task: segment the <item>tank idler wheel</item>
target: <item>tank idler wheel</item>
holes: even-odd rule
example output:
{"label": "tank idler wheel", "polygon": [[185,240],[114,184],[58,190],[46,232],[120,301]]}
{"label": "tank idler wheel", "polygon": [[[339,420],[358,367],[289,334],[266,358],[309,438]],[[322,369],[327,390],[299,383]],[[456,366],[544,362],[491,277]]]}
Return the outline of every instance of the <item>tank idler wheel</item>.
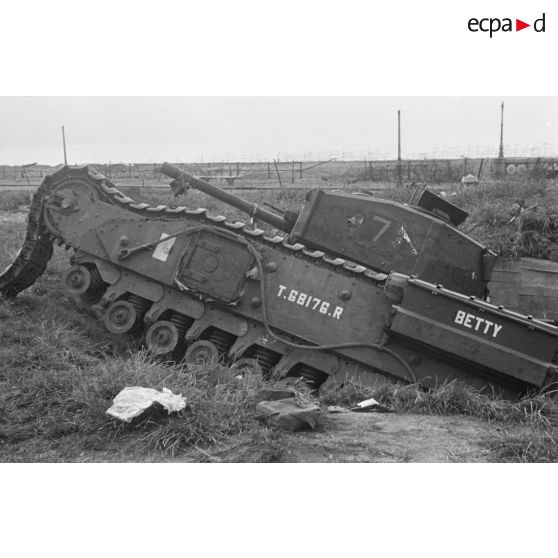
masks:
{"label": "tank idler wheel", "polygon": [[191,344],[186,351],[184,359],[186,363],[195,364],[216,364],[219,360],[219,353],[217,348],[211,341],[201,340]]}
{"label": "tank idler wheel", "polygon": [[137,321],[138,316],[134,307],[130,302],[122,300],[120,301],[116,301],[107,308],[104,318],[104,323],[109,331],[116,334],[122,334],[131,331],[134,327]]}
{"label": "tank idler wheel", "polygon": [[63,278],[63,285],[68,293],[73,296],[79,296],[85,294],[91,286],[92,281],[91,272],[85,267],[80,265],[78,266],[72,266],[65,274]]}
{"label": "tank idler wheel", "polygon": [[174,323],[164,320],[159,320],[152,324],[148,329],[146,333],[146,343],[149,349],[156,355],[163,355],[172,353],[180,341],[180,336]]}
{"label": "tank idler wheel", "polygon": [[260,377],[264,377],[264,370],[262,366],[257,359],[253,358],[240,358],[233,363],[232,368],[237,374],[243,376],[247,373]]}

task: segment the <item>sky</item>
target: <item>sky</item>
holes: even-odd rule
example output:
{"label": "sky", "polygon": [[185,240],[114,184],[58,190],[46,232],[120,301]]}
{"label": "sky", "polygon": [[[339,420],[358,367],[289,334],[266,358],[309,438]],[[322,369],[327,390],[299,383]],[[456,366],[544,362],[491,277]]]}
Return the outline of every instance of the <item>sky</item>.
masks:
{"label": "sky", "polygon": [[19,165],[28,163],[57,164],[63,162],[61,126],[65,126],[69,164],[118,162],[139,163],[221,161],[240,161],[343,158],[352,159],[388,159],[397,157],[397,111],[401,110],[402,158],[496,156],[498,152],[500,124],[500,102],[505,102],[504,138],[506,156],[558,156],[558,97],[0,97],[0,165]]}

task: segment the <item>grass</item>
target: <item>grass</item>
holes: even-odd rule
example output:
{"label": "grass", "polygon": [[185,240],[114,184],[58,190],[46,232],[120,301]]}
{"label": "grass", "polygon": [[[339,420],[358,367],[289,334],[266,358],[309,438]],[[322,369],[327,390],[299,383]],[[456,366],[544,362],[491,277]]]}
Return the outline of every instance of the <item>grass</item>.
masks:
{"label": "grass", "polygon": [[[108,359],[86,367],[77,365],[50,367],[34,373],[29,369],[17,371],[18,403],[37,418],[18,427],[15,436],[20,437],[40,435],[50,439],[62,434],[78,432],[82,435],[103,436],[106,442],[135,435],[134,446],[141,452],[154,452],[173,456],[192,447],[204,447],[221,442],[230,437],[257,428],[253,418],[253,397],[260,385],[260,380],[238,382],[230,372],[228,381],[214,382],[213,377],[220,370],[210,369],[193,369],[155,362],[142,351]],[[158,389],[165,387],[186,398],[186,409],[176,414],[150,413],[129,424],[123,424],[105,414],[115,395],[126,386],[143,386]],[[10,374],[4,374],[9,385],[17,380]],[[3,433],[8,442],[12,440],[10,433]],[[11,407],[13,413],[18,411]]]}
{"label": "grass", "polygon": [[531,428],[518,433],[514,433],[504,432],[499,439],[487,441],[484,444],[490,453],[490,461],[500,463],[556,463],[558,460],[558,446],[555,432]]}
{"label": "grass", "polygon": [[364,386],[350,382],[338,387],[327,388],[321,395],[322,402],[328,405],[352,406],[361,401],[371,398],[397,412],[445,415],[465,415],[479,418],[490,422],[495,421],[547,428],[552,426],[554,417],[558,417],[558,400],[555,392],[527,395],[517,401],[504,400],[495,394],[489,395],[455,380],[451,380],[431,389],[425,389],[417,384],[382,383],[377,387]]}
{"label": "grass", "polygon": [[[60,298],[53,304],[47,298],[37,302],[35,297],[23,296],[8,305],[3,305],[0,326],[0,446],[1,460],[11,460],[18,444],[32,439],[46,448],[55,442],[63,445],[66,459],[75,460],[83,450],[102,449],[123,443],[133,454],[168,456],[172,457],[189,450],[205,448],[231,440],[234,436],[259,435],[266,429],[254,421],[255,394],[265,384],[261,378],[246,375],[241,382],[232,370],[217,365],[213,367],[196,367],[160,362],[132,345],[118,353],[99,350],[104,334],[94,331],[95,318],[77,313],[73,320],[64,321],[65,303]],[[159,389],[166,388],[185,397],[187,409],[172,415],[155,411],[126,425],[105,415],[115,396],[126,386],[141,386]]]}
{"label": "grass", "polygon": [[[130,454],[144,456],[173,456],[191,450],[203,452],[204,448],[230,441],[236,437],[253,436],[261,445],[262,455],[252,454],[251,459],[262,460],[269,452],[265,440],[265,429],[254,420],[255,394],[265,384],[261,378],[246,376],[240,382],[232,370],[217,365],[213,367],[196,367],[160,362],[143,351],[130,340],[116,349],[110,336],[99,328],[96,318],[85,309],[76,308],[75,303],[54,289],[49,298],[26,294],[1,306],[0,319],[0,460],[19,459],[14,452],[20,444],[31,441],[45,450],[57,444],[63,447],[64,460],[76,460],[83,451],[104,449],[125,446]],[[130,424],[124,424],[105,415],[113,399],[124,387],[136,385],[158,389],[166,388],[186,398],[186,409],[170,416],[163,412],[150,413]],[[31,460],[35,460],[40,452],[35,448]]]}
{"label": "grass", "polygon": [[[460,187],[451,201],[469,212],[470,216],[461,229],[504,257],[514,259],[524,256],[543,258],[550,258],[551,243],[555,241],[558,234],[557,220],[558,210],[558,183],[554,180],[513,179],[504,181],[495,181],[472,187]],[[526,209],[518,219],[512,220],[515,215],[513,207],[514,203]]]}
{"label": "grass", "polygon": [[0,210],[7,211],[13,211],[18,209],[22,207],[28,206],[30,202],[31,193],[28,191],[11,190],[9,191],[0,192]]}
{"label": "grass", "polygon": [[489,395],[481,393],[476,389],[456,381],[451,381],[426,391],[416,384],[382,384],[376,388],[352,383],[330,388],[321,395],[322,402],[331,405],[353,406],[360,401],[372,398],[396,412],[438,415],[465,415],[488,421],[501,423],[503,430],[498,437],[481,441],[481,445],[488,451],[488,460],[492,462],[546,463],[558,461],[558,450],[556,428],[556,421],[558,409],[558,397],[556,392],[543,392],[527,395],[517,401],[504,400],[493,394]]}

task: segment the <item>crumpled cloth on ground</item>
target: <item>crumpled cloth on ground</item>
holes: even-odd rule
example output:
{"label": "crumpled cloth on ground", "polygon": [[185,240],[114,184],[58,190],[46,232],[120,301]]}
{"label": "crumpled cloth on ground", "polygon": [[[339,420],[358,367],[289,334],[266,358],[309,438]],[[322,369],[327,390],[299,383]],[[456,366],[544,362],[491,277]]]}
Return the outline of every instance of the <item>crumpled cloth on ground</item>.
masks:
{"label": "crumpled cloth on ground", "polygon": [[134,418],[140,415],[155,403],[159,403],[170,413],[180,411],[186,407],[186,403],[183,395],[175,395],[168,388],[163,388],[162,392],[155,389],[135,386],[137,387],[125,387],[113,400],[113,405],[105,412],[113,417],[129,423]]}

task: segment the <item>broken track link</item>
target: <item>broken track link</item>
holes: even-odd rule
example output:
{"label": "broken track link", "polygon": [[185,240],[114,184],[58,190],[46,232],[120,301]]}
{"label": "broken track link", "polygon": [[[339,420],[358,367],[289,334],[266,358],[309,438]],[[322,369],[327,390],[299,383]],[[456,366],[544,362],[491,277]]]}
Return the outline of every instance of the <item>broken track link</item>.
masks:
{"label": "broken track link", "polygon": [[53,239],[42,219],[42,212],[45,199],[53,187],[50,177],[46,177],[38,190],[33,196],[28,215],[26,232],[24,242],[14,261],[10,264],[0,276],[0,295],[5,298],[12,298],[35,282],[38,277],[44,272],[53,252]]}

